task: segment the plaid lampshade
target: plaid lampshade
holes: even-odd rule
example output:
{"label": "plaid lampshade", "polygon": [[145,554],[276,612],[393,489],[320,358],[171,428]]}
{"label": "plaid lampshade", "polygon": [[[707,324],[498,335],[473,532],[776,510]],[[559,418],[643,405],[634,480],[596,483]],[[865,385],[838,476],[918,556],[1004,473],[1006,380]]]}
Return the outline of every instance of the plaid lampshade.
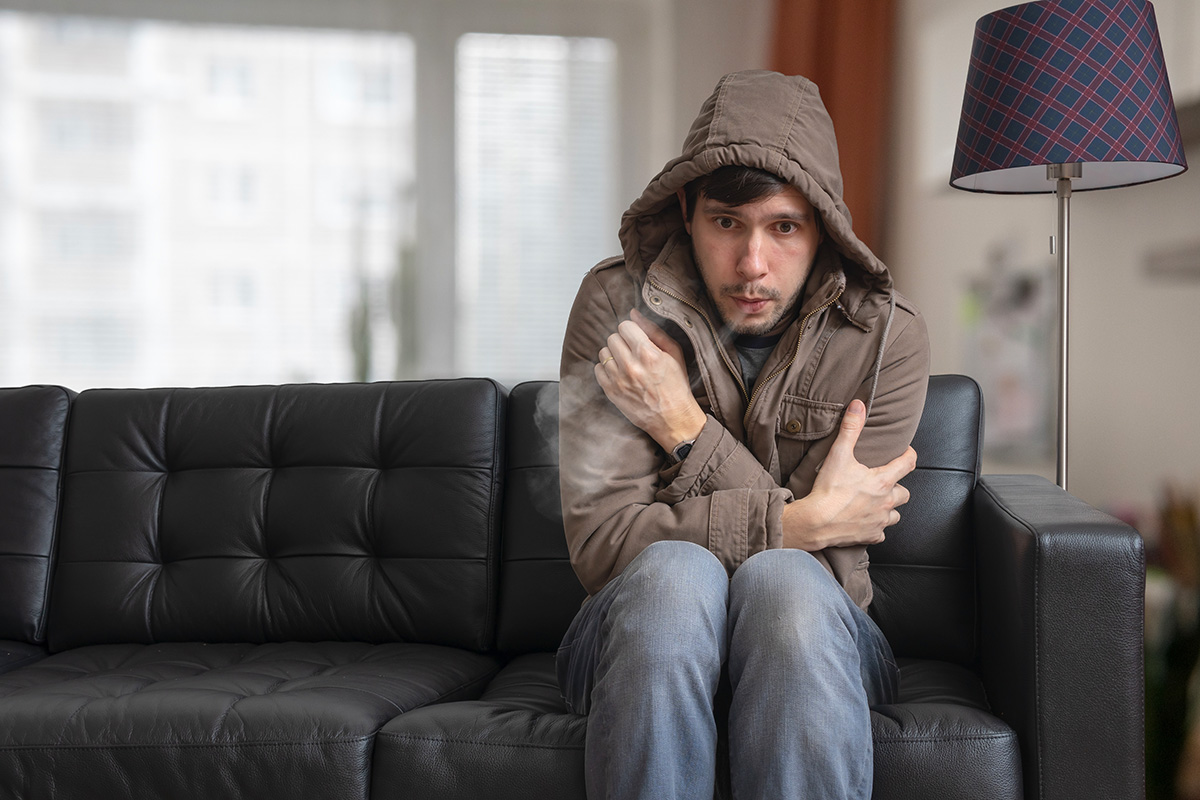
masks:
{"label": "plaid lampshade", "polygon": [[970,191],[1005,193],[1055,192],[1055,182],[1047,179],[1047,164],[1083,163],[1082,176],[1073,181],[1074,191],[1122,186],[1166,178],[1183,172],[1187,167],[1152,5],[1144,0],[1046,0],[1018,5],[983,16],[976,25],[950,185]]}

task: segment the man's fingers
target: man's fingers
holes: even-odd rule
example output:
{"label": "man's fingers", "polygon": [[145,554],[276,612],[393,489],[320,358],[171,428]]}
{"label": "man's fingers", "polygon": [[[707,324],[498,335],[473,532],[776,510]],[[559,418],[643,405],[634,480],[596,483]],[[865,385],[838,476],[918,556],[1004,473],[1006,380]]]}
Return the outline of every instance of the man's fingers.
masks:
{"label": "man's fingers", "polygon": [[649,337],[641,327],[631,320],[624,320],[618,324],[616,335],[620,336],[627,345],[632,349],[636,349],[647,345],[651,343]]}
{"label": "man's fingers", "polygon": [[595,365],[593,371],[598,383],[608,397],[611,384],[611,378],[605,370],[605,364],[602,362]]}
{"label": "man's fingers", "polygon": [[889,481],[895,483],[914,470],[916,466],[916,451],[910,446],[899,456],[878,469],[878,474]]}
{"label": "man's fingers", "polygon": [[618,332],[611,334],[607,340],[607,346],[611,355],[615,358],[617,366],[627,370],[632,357],[632,352],[629,344],[618,329]]}
{"label": "man's fingers", "polygon": [[668,335],[662,328],[635,309],[631,309],[630,319],[643,331],[652,343],[665,352],[673,355],[681,350],[677,342]]}
{"label": "man's fingers", "polygon": [[831,461],[846,462],[854,460],[854,449],[865,423],[865,407],[861,400],[854,399],[848,406],[842,420],[839,431],[825,462]]}

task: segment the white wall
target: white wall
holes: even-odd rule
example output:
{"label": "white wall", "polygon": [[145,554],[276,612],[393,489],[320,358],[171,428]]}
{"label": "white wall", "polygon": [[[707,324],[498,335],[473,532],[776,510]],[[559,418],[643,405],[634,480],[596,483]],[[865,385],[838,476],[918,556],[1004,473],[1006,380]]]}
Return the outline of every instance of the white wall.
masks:
{"label": "white wall", "polygon": [[[1149,253],[1200,243],[1200,168],[1177,178],[1137,187],[1074,194],[1071,203],[1071,336],[1069,486],[1071,493],[1106,509],[1138,511],[1144,530],[1154,530],[1153,511],[1165,480],[1175,480],[1192,489],[1200,479],[1200,416],[1195,410],[1200,391],[1200,270],[1191,280],[1150,278],[1144,264]],[[960,309],[968,281],[982,273],[988,248],[1004,241],[1016,246],[1025,261],[1049,260],[1048,239],[1054,232],[1056,208],[1053,195],[1003,196],[972,194],[950,189],[947,185],[975,19],[1005,5],[994,0],[905,0],[900,8],[897,71],[887,255],[902,289],[921,307],[928,320],[932,338],[934,371],[972,373],[978,366],[967,362]],[[1172,0],[1159,13],[1164,29],[1166,61],[1177,96],[1195,96],[1194,49],[1173,22],[1198,19],[1195,0]],[[1036,471],[1054,480],[1053,462],[1012,464],[988,463],[985,471]]]}

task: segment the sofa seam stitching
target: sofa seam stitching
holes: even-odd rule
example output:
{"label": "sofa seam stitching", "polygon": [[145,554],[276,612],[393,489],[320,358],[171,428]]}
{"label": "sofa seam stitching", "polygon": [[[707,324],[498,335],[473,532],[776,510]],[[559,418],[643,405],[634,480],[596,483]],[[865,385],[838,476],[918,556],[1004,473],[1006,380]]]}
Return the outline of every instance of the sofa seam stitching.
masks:
{"label": "sofa seam stitching", "polygon": [[461,744],[526,749],[561,750],[565,749],[582,750],[584,745],[568,745],[560,746],[522,743],[494,742],[456,738],[449,738],[398,733],[380,732],[378,736],[398,740]]}

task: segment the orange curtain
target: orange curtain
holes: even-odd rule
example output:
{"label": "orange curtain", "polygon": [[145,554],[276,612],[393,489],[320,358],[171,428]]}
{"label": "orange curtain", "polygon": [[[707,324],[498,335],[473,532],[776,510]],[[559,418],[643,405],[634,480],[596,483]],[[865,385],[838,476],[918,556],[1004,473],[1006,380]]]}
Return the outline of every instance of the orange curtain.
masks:
{"label": "orange curtain", "polygon": [[886,178],[886,158],[894,33],[895,0],[776,0],[775,24],[771,69],[787,74],[801,74],[816,82],[835,126],[845,187],[844,198],[854,218],[854,232],[878,254],[882,236]]}

